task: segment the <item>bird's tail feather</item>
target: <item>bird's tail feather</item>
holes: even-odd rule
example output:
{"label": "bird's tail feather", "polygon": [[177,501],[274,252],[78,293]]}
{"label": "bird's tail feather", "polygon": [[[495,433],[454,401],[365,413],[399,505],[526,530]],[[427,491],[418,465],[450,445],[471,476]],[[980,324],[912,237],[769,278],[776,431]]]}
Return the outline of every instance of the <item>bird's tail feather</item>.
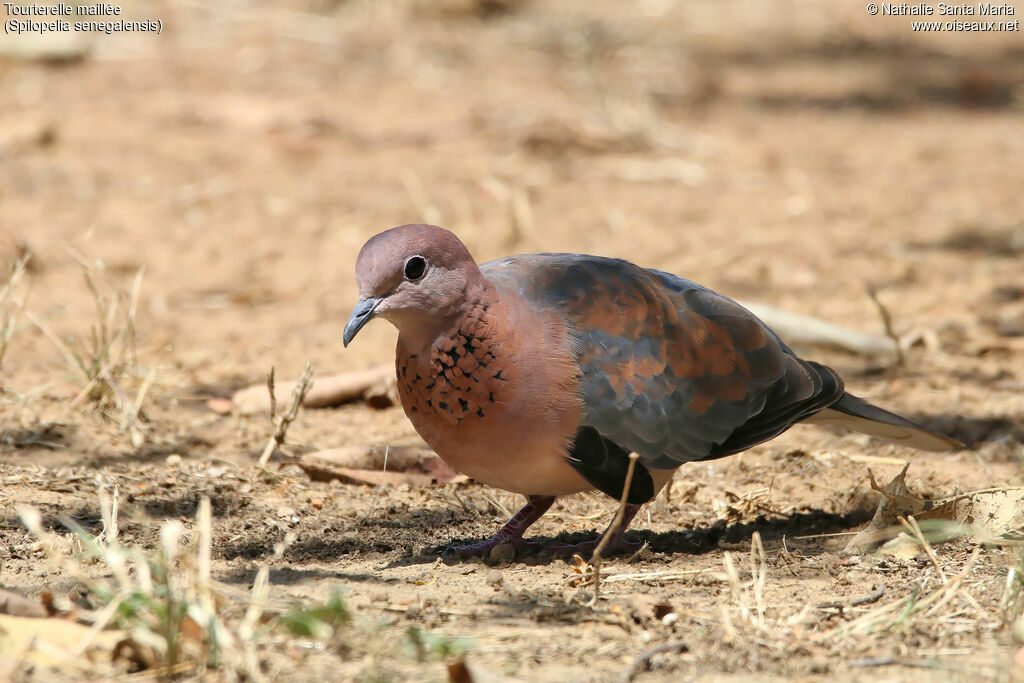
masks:
{"label": "bird's tail feather", "polygon": [[845,427],[883,439],[922,450],[935,451],[945,451],[961,448],[963,445],[954,439],[932,432],[922,426],[893,413],[884,410],[848,393],[844,393],[841,399],[804,421],[808,423]]}

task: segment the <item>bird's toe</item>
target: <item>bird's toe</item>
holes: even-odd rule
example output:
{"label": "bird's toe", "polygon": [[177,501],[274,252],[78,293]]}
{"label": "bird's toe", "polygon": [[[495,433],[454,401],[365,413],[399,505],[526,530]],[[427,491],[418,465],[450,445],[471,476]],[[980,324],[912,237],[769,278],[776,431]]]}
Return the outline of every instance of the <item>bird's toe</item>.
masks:
{"label": "bird's toe", "polygon": [[445,561],[451,563],[474,558],[480,558],[493,563],[507,562],[514,560],[519,550],[538,545],[524,540],[498,534],[478,543],[466,545],[451,545],[445,549],[442,556]]}
{"label": "bird's toe", "polygon": [[[570,558],[575,555],[587,558],[591,557],[601,540],[600,536],[595,539],[574,544],[552,544],[545,547],[544,553],[556,558]],[[611,541],[602,552],[602,556],[617,555],[632,555],[643,549],[644,544],[632,542],[619,538]]]}

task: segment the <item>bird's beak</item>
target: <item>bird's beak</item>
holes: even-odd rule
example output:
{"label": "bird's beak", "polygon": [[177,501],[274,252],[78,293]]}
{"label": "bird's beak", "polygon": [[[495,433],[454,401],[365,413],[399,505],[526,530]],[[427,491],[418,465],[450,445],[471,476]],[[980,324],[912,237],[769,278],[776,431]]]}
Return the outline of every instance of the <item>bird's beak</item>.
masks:
{"label": "bird's beak", "polygon": [[344,330],[343,337],[343,344],[346,348],[352,340],[361,329],[367,323],[374,317],[376,308],[381,303],[382,298],[369,297],[358,301]]}

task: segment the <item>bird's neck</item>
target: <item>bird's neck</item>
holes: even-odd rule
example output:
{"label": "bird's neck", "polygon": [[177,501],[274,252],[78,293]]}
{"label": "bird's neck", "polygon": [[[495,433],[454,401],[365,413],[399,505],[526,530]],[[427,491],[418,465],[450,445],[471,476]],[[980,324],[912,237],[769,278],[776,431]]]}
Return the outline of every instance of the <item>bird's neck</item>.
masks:
{"label": "bird's neck", "polygon": [[500,304],[497,293],[491,285],[485,281],[482,285],[473,284],[464,291],[464,295],[456,301],[442,309],[430,311],[429,313],[417,312],[418,319],[403,322],[408,324],[399,324],[399,344],[408,354],[428,358],[435,347],[447,345],[447,340],[454,339],[460,335],[465,336],[490,326],[491,311]]}

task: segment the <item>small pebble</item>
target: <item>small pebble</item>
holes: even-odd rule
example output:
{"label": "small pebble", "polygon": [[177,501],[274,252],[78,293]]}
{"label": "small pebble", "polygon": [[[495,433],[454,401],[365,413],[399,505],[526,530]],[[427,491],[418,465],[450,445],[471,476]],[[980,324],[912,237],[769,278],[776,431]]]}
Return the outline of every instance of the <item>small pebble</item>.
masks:
{"label": "small pebble", "polygon": [[499,570],[493,569],[487,573],[486,578],[486,582],[490,585],[496,586],[500,586],[503,582],[503,575]]}
{"label": "small pebble", "polygon": [[489,560],[494,563],[510,562],[515,559],[516,551],[515,546],[510,543],[503,543],[492,548],[489,554]]}
{"label": "small pebble", "polygon": [[315,509],[319,510],[323,508],[324,502],[322,498],[317,497],[312,499],[311,506]]}
{"label": "small pebble", "polygon": [[165,462],[167,466],[172,467],[179,467],[182,461],[182,456],[179,454],[172,454],[168,455]]}
{"label": "small pebble", "polygon": [[207,401],[207,408],[214,412],[221,415],[230,415],[234,408],[232,400],[228,398],[212,398]]}

